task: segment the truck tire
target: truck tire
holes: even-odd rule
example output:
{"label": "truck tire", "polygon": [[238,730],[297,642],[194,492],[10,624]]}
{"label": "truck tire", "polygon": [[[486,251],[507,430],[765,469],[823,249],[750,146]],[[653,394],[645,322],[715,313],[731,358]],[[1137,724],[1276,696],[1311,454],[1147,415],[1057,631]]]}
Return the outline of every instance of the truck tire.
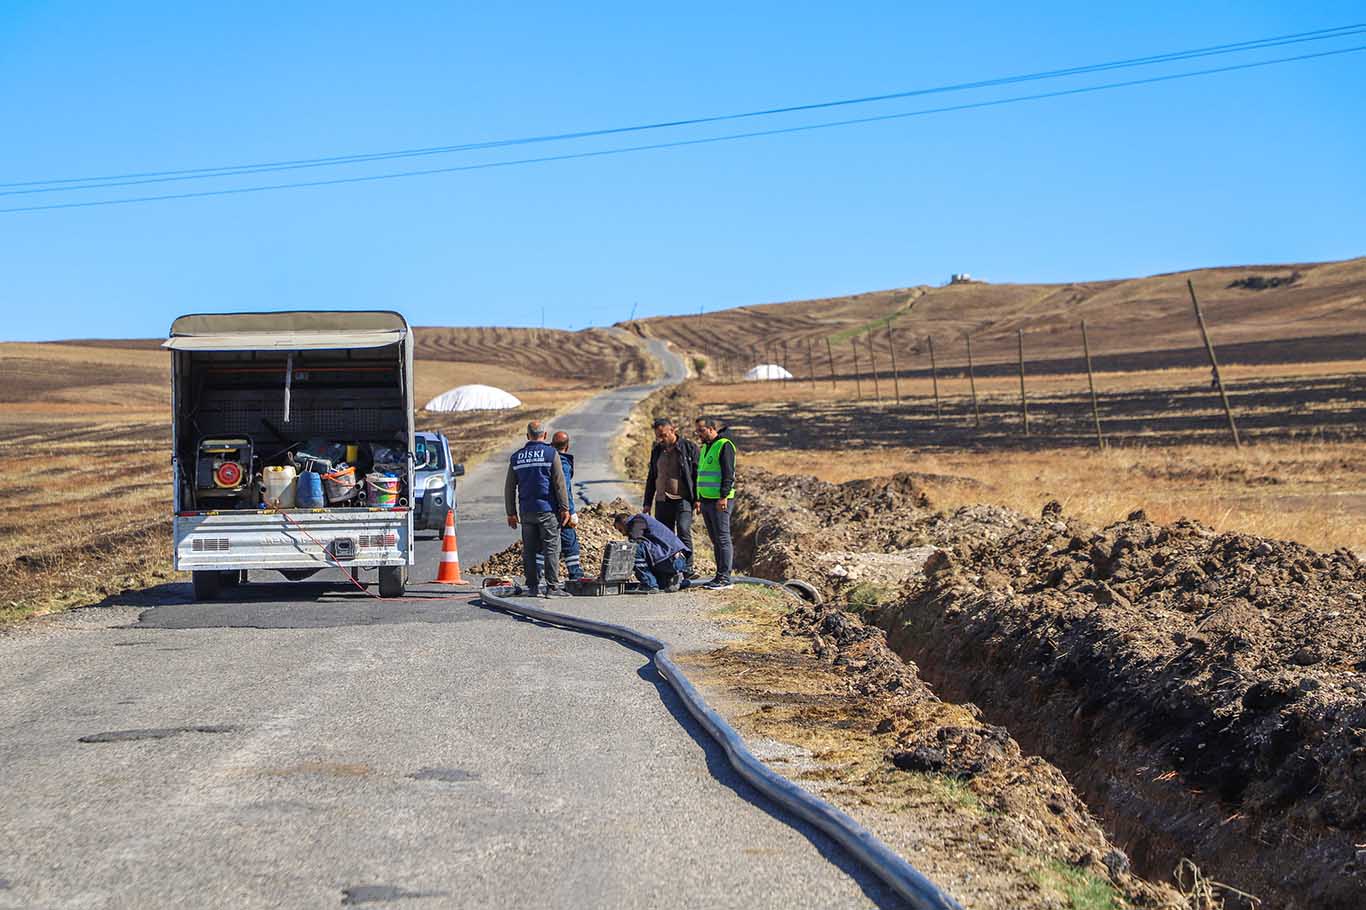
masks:
{"label": "truck tire", "polygon": [[379,591],[381,597],[390,598],[403,596],[406,589],[406,567],[400,566],[382,566],[378,568]]}
{"label": "truck tire", "polygon": [[221,575],[217,570],[192,571],[192,580],[194,596],[196,601],[203,601],[216,599],[220,595],[221,585]]}

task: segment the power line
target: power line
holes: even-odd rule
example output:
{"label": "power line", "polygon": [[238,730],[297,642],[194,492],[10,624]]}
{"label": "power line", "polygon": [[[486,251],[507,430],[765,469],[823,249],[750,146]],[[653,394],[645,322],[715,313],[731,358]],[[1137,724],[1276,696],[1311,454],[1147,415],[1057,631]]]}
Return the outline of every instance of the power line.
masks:
{"label": "power line", "polygon": [[994,107],[1023,102],[1063,97],[1265,67],[1280,64],[1336,56],[1366,50],[1365,45],[1315,53],[1091,86],[906,112],[668,142],[447,167],[313,181],[263,185],[182,193],[51,204],[0,209],[0,214],[29,212],[233,195],[291,189],[349,184],[602,157],[812,131],[854,125],[896,120],[935,114]]}
{"label": "power line", "polygon": [[202,168],[142,172],[96,177],[64,178],[0,184],[0,196],[62,192],[236,176],[484,150],[521,145],[563,141],[706,124],[889,101],[934,94],[972,90],[1207,57],[1366,34],[1366,23],[1350,25],[1094,64],[884,94],[735,113],[617,127],[384,152]]}

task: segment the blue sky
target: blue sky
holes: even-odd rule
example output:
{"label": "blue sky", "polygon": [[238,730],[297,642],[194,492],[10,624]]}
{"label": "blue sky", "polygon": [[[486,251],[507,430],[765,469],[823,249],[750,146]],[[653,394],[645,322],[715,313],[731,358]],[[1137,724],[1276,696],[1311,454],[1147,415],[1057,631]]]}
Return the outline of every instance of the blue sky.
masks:
{"label": "blue sky", "polygon": [[[1349,258],[1366,252],[1366,52],[1236,73],[979,110],[678,149],[360,184],[211,198],[0,215],[0,295],[6,340],[160,336],[179,312],[298,308],[397,308],[415,324],[540,325],[576,328],[644,316],[939,282],[959,270],[1002,282],[1114,278],[1207,265]],[[6,3],[0,4],[0,183],[363,153],[604,127],[884,93],[1366,22],[1360,3],[960,3],[568,4],[356,3],[300,4]],[[1360,36],[1162,67],[683,130],[318,170],[96,191],[0,197],[1,206],[231,187],[503,160],[894,112],[1366,44]]]}

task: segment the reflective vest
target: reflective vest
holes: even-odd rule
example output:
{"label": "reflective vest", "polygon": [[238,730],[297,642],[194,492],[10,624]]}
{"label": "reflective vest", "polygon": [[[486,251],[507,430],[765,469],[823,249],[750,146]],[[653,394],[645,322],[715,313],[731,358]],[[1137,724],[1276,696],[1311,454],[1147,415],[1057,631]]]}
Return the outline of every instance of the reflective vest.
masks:
{"label": "reflective vest", "polygon": [[[719,437],[711,443],[702,445],[697,469],[697,495],[703,499],[720,499],[722,475],[720,458],[724,447],[728,445],[735,449],[732,441],[724,437]],[[734,481],[726,499],[733,499],[735,495]]]}
{"label": "reflective vest", "polygon": [[554,511],[552,479],[553,463],[556,451],[546,443],[538,441],[530,441],[512,455],[511,463],[517,481],[519,509],[523,514]]}

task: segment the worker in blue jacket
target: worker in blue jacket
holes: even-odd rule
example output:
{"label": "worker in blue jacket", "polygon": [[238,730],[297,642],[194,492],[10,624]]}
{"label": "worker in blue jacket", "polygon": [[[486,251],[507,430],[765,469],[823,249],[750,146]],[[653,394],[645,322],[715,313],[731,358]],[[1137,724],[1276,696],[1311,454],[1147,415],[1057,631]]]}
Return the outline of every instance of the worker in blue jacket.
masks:
{"label": "worker in blue jacket", "polygon": [[[546,432],[538,419],[527,424],[527,443],[511,456],[505,482],[504,497],[508,526],[515,529],[520,526],[523,546],[523,563],[528,593],[545,597],[569,597],[559,580],[560,541],[559,529],[569,521],[571,502],[559,453],[546,442]],[[545,588],[540,584],[544,576]]]}
{"label": "worker in blue jacket", "polygon": [[[576,530],[579,521],[574,504],[573,471],[574,467],[574,457],[569,453],[570,439],[565,431],[556,431],[551,438],[551,445],[558,453],[565,480],[570,502],[568,520],[560,525],[559,536],[561,554],[566,565],[568,578],[572,580],[582,578],[584,574],[581,564],[581,549]],[[538,566],[544,566],[544,554],[538,557]]]}
{"label": "worker in blue jacket", "polygon": [[688,585],[686,570],[689,549],[678,536],[660,521],[647,513],[642,512],[634,515],[619,513],[613,516],[614,527],[635,544],[634,571],[640,584],[633,592],[639,594],[673,593]]}

